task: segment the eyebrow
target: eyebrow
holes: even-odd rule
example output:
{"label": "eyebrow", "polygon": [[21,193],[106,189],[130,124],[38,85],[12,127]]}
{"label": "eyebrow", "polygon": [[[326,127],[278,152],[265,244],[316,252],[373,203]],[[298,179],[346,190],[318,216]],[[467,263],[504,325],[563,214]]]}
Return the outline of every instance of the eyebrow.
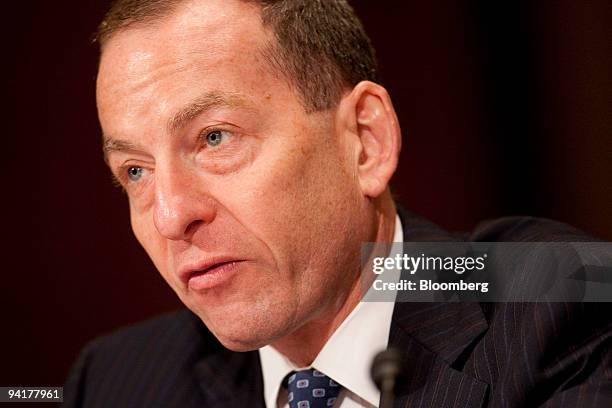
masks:
{"label": "eyebrow", "polygon": [[[240,95],[241,94],[216,91],[211,91],[197,98],[178,111],[167,123],[166,127],[169,134],[172,134],[183,128],[192,120],[203,113],[212,109],[225,107],[234,108],[248,108],[247,99]],[[103,150],[105,162],[108,162],[109,153],[121,151],[144,151],[141,147],[130,142],[113,138],[104,134],[103,139]]]}
{"label": "eyebrow", "polygon": [[219,108],[247,108],[248,104],[246,99],[240,94],[216,91],[211,91],[199,97],[177,112],[168,122],[167,127],[168,133],[172,134],[181,129],[192,120],[203,113],[212,109]]}
{"label": "eyebrow", "polygon": [[141,147],[133,143],[122,140],[115,139],[110,137],[104,136],[103,139],[103,148],[104,160],[108,165],[109,154],[113,152],[128,151],[144,151]]}

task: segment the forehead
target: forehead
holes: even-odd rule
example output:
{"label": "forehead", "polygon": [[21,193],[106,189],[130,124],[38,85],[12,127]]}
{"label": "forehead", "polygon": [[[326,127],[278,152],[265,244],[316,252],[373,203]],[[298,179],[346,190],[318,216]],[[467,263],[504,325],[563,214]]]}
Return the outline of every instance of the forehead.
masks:
{"label": "forehead", "polygon": [[171,105],[182,102],[175,99],[197,97],[202,91],[225,87],[228,92],[250,92],[256,94],[262,90],[263,71],[268,69],[263,61],[262,52],[272,35],[263,28],[259,7],[251,2],[235,0],[200,0],[185,2],[168,16],[148,24],[137,24],[114,34],[105,45],[101,58],[97,86],[98,103],[103,124],[105,116],[115,113],[136,114],[137,107],[144,109],[144,102],[156,101],[157,114]]}
{"label": "forehead", "polygon": [[267,36],[261,22],[260,10],[254,3],[234,0],[197,0],[185,2],[167,16],[144,23],[138,23],[114,34],[108,41],[103,50],[100,68],[100,78],[108,78],[107,72],[112,72],[113,68],[128,68],[126,73],[135,76],[143,73],[138,70],[146,69],[155,63],[173,63],[190,62],[195,54],[213,54],[220,56],[233,50],[238,51],[261,49]]}

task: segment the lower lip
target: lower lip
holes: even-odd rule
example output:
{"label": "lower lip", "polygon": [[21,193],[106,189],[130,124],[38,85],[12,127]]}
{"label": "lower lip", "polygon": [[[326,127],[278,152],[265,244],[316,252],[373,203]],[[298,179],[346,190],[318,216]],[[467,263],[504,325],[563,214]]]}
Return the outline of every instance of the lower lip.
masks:
{"label": "lower lip", "polygon": [[219,286],[228,281],[234,276],[238,268],[243,261],[234,261],[232,262],[224,263],[214,267],[204,272],[199,272],[192,275],[188,281],[188,287],[193,290],[204,290],[213,288]]}

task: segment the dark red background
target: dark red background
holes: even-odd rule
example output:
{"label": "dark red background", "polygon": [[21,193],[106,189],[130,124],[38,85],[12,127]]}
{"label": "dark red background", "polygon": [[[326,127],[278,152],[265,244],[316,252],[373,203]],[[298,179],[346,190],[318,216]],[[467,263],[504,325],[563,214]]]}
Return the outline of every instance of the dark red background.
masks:
{"label": "dark red background", "polygon": [[[377,48],[385,82],[394,99],[405,136],[400,168],[392,184],[399,199],[408,207],[451,229],[470,229],[482,218],[513,214],[526,214],[556,218],[575,225],[607,239],[612,239],[612,137],[609,26],[612,16],[609,0],[517,1],[510,2],[476,1],[361,1],[353,1]],[[4,5],[2,71],[6,89],[3,100],[2,213],[2,354],[0,358],[0,385],[60,385],[80,348],[92,337],[180,305],[131,235],[125,196],[112,186],[102,158],[94,97],[97,51],[89,39],[107,4],[103,1],[11,2]]]}

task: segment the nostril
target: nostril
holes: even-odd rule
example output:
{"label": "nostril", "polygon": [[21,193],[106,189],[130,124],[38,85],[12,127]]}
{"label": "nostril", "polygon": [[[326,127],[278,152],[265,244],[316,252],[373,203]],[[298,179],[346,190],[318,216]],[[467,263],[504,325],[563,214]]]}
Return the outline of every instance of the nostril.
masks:
{"label": "nostril", "polygon": [[200,220],[194,220],[187,226],[184,233],[186,238],[189,239],[196,231],[203,223],[204,225],[204,221]]}

